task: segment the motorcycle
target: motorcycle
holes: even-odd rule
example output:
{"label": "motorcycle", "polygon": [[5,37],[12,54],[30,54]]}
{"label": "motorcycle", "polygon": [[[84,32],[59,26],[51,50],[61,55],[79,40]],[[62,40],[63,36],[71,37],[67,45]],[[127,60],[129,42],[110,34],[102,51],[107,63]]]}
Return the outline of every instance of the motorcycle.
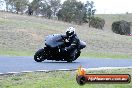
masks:
{"label": "motorcycle", "polygon": [[74,58],[70,56],[72,55],[69,55],[72,53],[70,52],[65,53],[61,51],[62,46],[66,45],[65,44],[65,40],[62,36],[61,34],[53,34],[55,35],[50,35],[46,37],[45,42],[45,47],[41,49],[40,49],[36,52],[34,56],[34,60],[37,62],[41,62],[45,60],[50,60],[61,61],[65,61],[70,62],[74,61],[79,57],[81,53],[81,49],[85,48],[86,47],[86,43],[80,40],[79,39],[79,44],[76,50],[74,52],[76,53],[73,53]]}

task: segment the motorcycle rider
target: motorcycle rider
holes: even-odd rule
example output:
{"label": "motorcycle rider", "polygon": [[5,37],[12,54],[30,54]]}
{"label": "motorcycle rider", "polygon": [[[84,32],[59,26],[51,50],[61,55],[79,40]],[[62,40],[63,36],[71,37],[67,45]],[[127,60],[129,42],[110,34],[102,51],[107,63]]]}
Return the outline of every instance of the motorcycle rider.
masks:
{"label": "motorcycle rider", "polygon": [[68,29],[67,27],[66,34],[67,35],[63,36],[65,40],[65,48],[62,48],[62,51],[66,53],[69,53],[70,51],[70,57],[73,59],[75,59],[75,56],[77,52],[77,48],[79,44],[79,39],[76,34],[75,32],[75,28],[73,27],[69,27]]}

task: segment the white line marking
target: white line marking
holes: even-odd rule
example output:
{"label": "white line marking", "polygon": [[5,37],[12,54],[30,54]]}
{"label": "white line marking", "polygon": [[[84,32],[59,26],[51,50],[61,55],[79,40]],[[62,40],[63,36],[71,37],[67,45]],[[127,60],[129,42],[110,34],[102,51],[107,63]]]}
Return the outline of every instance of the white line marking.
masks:
{"label": "white line marking", "polygon": [[7,74],[16,74],[21,72],[7,72]]}
{"label": "white line marking", "polygon": [[37,70],[34,72],[48,72],[50,70]]}
{"label": "white line marking", "polygon": [[35,71],[21,71],[21,73],[30,73]]}
{"label": "white line marking", "polygon": [[[0,75],[5,75],[12,74],[25,73],[38,72],[48,72],[61,71],[74,71],[78,69],[76,68],[74,69],[64,69],[50,70],[42,70],[30,71],[26,71],[16,72],[12,72],[0,73]],[[115,69],[132,69],[132,66],[128,66],[130,67],[106,67],[92,68],[86,68],[86,70],[102,70]]]}
{"label": "white line marking", "polygon": [[5,73],[0,73],[0,75],[3,75]]}
{"label": "white line marking", "polygon": [[132,69],[132,66],[128,67],[105,67],[93,68],[89,68],[85,70],[102,70],[115,69],[130,69],[128,68]]}
{"label": "white line marking", "polygon": [[73,71],[78,69],[59,69],[56,71]]}

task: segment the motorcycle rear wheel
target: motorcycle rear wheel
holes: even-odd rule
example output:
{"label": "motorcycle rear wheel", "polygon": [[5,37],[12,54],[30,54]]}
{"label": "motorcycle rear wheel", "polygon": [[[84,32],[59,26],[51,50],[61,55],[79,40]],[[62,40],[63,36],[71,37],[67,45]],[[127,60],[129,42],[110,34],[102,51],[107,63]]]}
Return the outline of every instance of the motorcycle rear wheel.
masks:
{"label": "motorcycle rear wheel", "polygon": [[72,63],[73,60],[67,60],[67,63]]}
{"label": "motorcycle rear wheel", "polygon": [[70,59],[65,60],[69,63],[71,63],[71,62],[76,60],[80,55],[81,51],[79,51],[75,50],[74,52],[76,53],[72,53],[74,54],[69,57]]}

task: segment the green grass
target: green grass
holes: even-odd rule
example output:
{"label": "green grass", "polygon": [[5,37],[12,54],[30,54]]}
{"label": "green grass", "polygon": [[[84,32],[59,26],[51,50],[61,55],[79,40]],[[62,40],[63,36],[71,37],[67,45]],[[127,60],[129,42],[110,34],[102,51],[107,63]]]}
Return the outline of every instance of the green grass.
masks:
{"label": "green grass", "polygon": [[49,27],[53,27],[51,26],[46,25],[48,24],[43,24],[43,25],[40,23],[33,22],[31,21],[25,21],[27,20],[23,21],[25,20],[20,21],[22,20],[18,20],[10,19],[12,20],[8,19],[0,19],[0,25],[1,25],[5,26],[3,25],[16,28],[25,28],[29,29],[27,28],[32,29],[30,28],[39,29],[52,29]]}
{"label": "green grass", "polygon": [[0,55],[9,56],[33,56],[34,54],[34,52],[30,51],[26,51],[14,50],[9,50],[1,49],[0,51]]}
{"label": "green grass", "polygon": [[131,58],[132,56],[132,55],[125,54],[121,54],[111,53],[107,53],[103,52],[105,53],[97,52],[90,52],[88,53],[83,53],[82,52],[81,57],[86,57],[99,58],[111,58],[116,59],[120,58],[118,59],[125,58]]}
{"label": "green grass", "polygon": [[[12,75],[10,75],[0,76],[0,88],[131,88],[132,86],[132,82],[129,84],[86,84],[83,86],[78,85],[76,81],[76,72],[74,71],[56,71],[54,72],[41,72],[27,73]],[[87,73],[92,73],[96,74],[94,73],[103,74],[101,73],[106,74],[128,74],[132,75],[132,69],[115,69],[117,70],[113,69],[115,70],[107,70],[93,71],[87,70]]]}

